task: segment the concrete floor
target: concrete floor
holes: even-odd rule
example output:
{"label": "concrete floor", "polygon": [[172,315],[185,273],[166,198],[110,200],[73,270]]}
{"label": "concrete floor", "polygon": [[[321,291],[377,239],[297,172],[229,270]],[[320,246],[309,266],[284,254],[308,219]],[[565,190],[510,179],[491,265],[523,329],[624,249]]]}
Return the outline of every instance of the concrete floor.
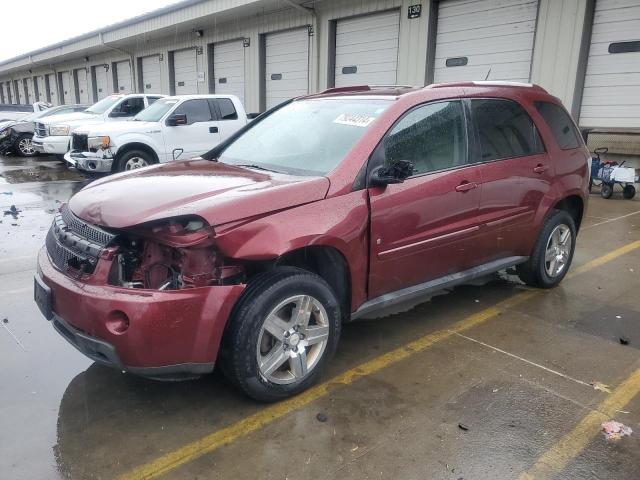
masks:
{"label": "concrete floor", "polygon": [[[217,374],[197,381],[168,384],[139,379],[91,363],[63,340],[42,317],[33,302],[31,289],[35,254],[43,242],[55,207],[88,181],[48,158],[28,160],[0,157],[0,207],[4,210],[13,204],[22,211],[17,219],[0,217],[0,319],[7,319],[0,328],[0,475],[1,479],[110,478],[143,478],[142,473],[177,479],[352,479],[446,479],[517,478],[526,470],[538,478],[638,478],[640,461],[640,398],[638,381],[626,381],[640,366],[640,248],[630,249],[624,254],[587,263],[640,239],[640,201],[593,197],[579,239],[571,277],[553,291],[538,291],[528,295],[516,278],[505,274],[488,279],[481,285],[461,287],[401,314],[345,326],[338,353],[324,376],[325,382],[360,365],[359,377],[345,385],[328,384],[326,394],[318,393],[271,408],[249,401]],[[601,419],[615,418],[636,431],[614,443],[599,433]],[[612,393],[596,391],[588,384],[595,380],[610,386]],[[253,415],[265,424],[250,433]],[[416,339],[421,347],[401,348]],[[318,412],[327,415],[325,423],[317,420]],[[395,348],[399,354],[378,358]]]}

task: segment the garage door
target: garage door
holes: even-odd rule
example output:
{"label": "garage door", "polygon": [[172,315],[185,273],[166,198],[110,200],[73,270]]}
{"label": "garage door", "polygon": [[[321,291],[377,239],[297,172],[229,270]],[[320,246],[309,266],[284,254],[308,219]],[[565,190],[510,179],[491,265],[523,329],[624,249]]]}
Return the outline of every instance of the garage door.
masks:
{"label": "garage door", "polygon": [[397,68],[399,25],[399,11],[393,11],[347,19],[337,21],[336,30],[335,86],[340,87],[344,86],[368,84],[387,85],[395,84],[397,80]]}
{"label": "garage door", "polygon": [[116,89],[117,93],[123,93],[127,94],[132,92],[132,80],[131,69],[129,61],[115,62],[116,75],[117,87]]}
{"label": "garage door", "polygon": [[476,80],[499,80],[529,82],[537,12],[537,1],[515,0],[446,0],[439,3],[434,72],[435,83],[443,82]]}
{"label": "garage door", "polygon": [[59,101],[56,81],[55,74],[47,74],[45,77],[45,87],[48,87],[49,96],[48,101],[54,105],[58,105]]}
{"label": "garage door", "polygon": [[95,81],[95,92],[94,92],[96,96],[93,100],[100,100],[106,97],[111,93],[108,87],[108,73],[107,68],[103,65],[97,65],[93,67],[94,71]]}
{"label": "garage door", "polygon": [[213,50],[213,72],[214,92],[218,94],[223,94],[236,95],[244,105],[245,75],[245,66],[243,40],[235,41],[215,44]]}
{"label": "garage door", "polygon": [[30,104],[31,104],[35,102],[33,95],[33,91],[32,80],[30,77],[23,79],[22,83],[24,91],[24,97],[25,103]]}
{"label": "garage door", "polygon": [[7,103],[11,103],[9,104],[15,103],[14,96],[11,90],[11,86],[10,82],[6,82],[5,85],[5,92],[7,96]]}
{"label": "garage door", "polygon": [[79,103],[85,104],[89,104],[89,92],[87,74],[86,69],[82,68],[76,70],[76,77],[78,89],[78,96]]}
{"label": "garage door", "polygon": [[309,41],[308,28],[304,28],[269,34],[265,38],[265,77],[266,109],[270,108],[290,98],[303,95],[308,93],[309,61]]}
{"label": "garage door", "polygon": [[75,103],[72,85],[70,72],[61,72],[60,77],[61,75],[61,79],[62,97],[65,104],[71,104]]}
{"label": "garage door", "polygon": [[46,102],[47,101],[46,96],[46,90],[45,85],[44,76],[38,76],[37,75],[35,84],[37,87],[37,97],[38,101]]}
{"label": "garage door", "polygon": [[193,94],[197,93],[197,70],[196,49],[188,49],[186,50],[175,51],[173,57],[174,79],[174,87],[176,95],[185,94]]}
{"label": "garage door", "polygon": [[162,93],[161,84],[161,78],[160,61],[158,55],[155,55],[142,58],[141,63],[141,71],[142,77],[143,93]]}
{"label": "garage door", "polygon": [[591,127],[640,128],[640,3],[636,0],[597,0],[591,42],[587,66],[580,117],[580,126]]}

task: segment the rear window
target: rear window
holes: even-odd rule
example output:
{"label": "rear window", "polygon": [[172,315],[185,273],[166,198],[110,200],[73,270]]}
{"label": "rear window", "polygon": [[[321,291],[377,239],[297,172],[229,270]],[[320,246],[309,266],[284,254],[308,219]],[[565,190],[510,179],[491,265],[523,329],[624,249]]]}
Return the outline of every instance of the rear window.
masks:
{"label": "rear window", "polygon": [[537,130],[532,120],[525,110],[515,101],[500,99],[478,99],[472,101],[472,109],[481,151],[481,161],[490,161],[538,154],[544,152],[544,148]]}
{"label": "rear window", "polygon": [[561,106],[547,102],[538,101],[534,103],[536,108],[550,128],[560,148],[564,150],[578,148],[581,144],[580,136],[573,121],[566,111]]}
{"label": "rear window", "polygon": [[219,110],[220,114],[220,120],[234,120],[238,118],[238,116],[232,101],[226,98],[222,98],[220,99],[213,99],[213,101],[217,106]]}

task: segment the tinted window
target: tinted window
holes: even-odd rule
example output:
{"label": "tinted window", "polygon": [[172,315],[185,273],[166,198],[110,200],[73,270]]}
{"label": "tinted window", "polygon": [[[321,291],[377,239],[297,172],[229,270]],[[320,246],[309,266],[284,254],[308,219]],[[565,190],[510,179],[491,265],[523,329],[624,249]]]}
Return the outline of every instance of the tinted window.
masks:
{"label": "tinted window", "polygon": [[238,118],[238,116],[232,101],[226,98],[221,99],[213,99],[213,101],[217,106],[220,113],[220,120],[234,120]]}
{"label": "tinted window", "polygon": [[176,114],[185,114],[187,117],[187,124],[192,124],[198,122],[207,122],[212,120],[211,113],[207,100],[201,99],[203,100],[188,100],[177,107],[173,113]]}
{"label": "tinted window", "polygon": [[134,98],[129,98],[123,101],[112,110],[112,113],[121,113],[127,116],[134,116],[145,108],[144,101],[143,97],[132,97]]}
{"label": "tinted window", "polygon": [[571,118],[561,106],[547,102],[535,102],[536,108],[550,128],[558,144],[561,149],[571,149],[578,148],[581,144],[580,137]]}
{"label": "tinted window", "polygon": [[384,139],[385,161],[387,165],[396,160],[411,160],[414,164],[414,174],[418,174],[450,168],[462,165],[466,162],[466,146],[465,123],[462,103],[457,101],[430,104],[419,107],[406,114],[392,129]]}
{"label": "tinted window", "polygon": [[472,101],[472,109],[479,139],[481,154],[481,161],[488,161],[536,154],[544,151],[538,132],[532,120],[523,108],[517,103],[509,100],[481,99]]}

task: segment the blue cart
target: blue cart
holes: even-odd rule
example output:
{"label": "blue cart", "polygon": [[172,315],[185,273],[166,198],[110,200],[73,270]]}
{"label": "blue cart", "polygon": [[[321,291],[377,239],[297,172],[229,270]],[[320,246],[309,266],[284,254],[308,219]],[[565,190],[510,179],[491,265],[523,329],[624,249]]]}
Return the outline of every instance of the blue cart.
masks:
{"label": "blue cart", "polygon": [[608,147],[602,147],[594,149],[594,155],[592,158],[590,182],[589,183],[589,190],[590,194],[593,186],[601,186],[601,196],[606,199],[610,199],[613,194],[614,187],[617,183],[623,188],[623,197],[626,199],[633,199],[636,193],[634,182],[616,180],[616,167],[622,167],[623,163],[619,164],[616,162],[603,162],[599,155],[608,153]]}

